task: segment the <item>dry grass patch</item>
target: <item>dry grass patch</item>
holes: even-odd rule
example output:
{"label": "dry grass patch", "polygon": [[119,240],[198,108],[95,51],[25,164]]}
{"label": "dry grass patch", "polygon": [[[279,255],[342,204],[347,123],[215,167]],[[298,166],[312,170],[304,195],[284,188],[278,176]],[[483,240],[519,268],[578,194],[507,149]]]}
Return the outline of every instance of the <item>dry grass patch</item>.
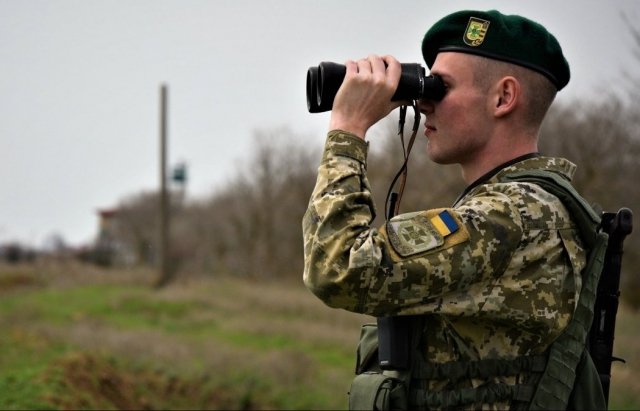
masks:
{"label": "dry grass patch", "polygon": [[[191,278],[162,289],[154,289],[144,276],[134,277],[128,272],[95,271],[92,281],[78,272],[64,273],[62,267],[47,275],[35,268],[24,267],[26,275],[41,276],[47,280],[22,287],[17,295],[5,295],[3,317],[1,321],[46,346],[60,347],[48,357],[44,385],[50,387],[45,401],[57,408],[147,408],[222,408],[333,409],[346,407],[346,394],[353,375],[354,354],[360,326],[368,317],[331,309],[323,305],[300,284],[251,282],[229,278]],[[151,401],[145,392],[160,391],[157,401]],[[177,384],[191,394],[183,395],[173,389]],[[21,354],[30,357],[32,350]]]}

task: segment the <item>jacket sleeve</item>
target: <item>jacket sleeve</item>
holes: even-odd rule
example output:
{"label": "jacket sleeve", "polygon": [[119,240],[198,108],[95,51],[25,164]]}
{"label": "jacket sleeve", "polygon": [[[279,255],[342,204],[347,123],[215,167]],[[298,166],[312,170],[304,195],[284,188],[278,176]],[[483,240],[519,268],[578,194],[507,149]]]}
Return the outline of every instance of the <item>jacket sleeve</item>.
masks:
{"label": "jacket sleeve", "polygon": [[376,273],[381,263],[384,241],[376,229],[369,227],[376,215],[369,184],[364,173],[368,148],[367,143],[355,136],[335,129],[328,134],[316,184],[303,220],[304,256],[304,282],[309,289],[329,306],[346,309],[351,311],[362,312],[369,281]]}
{"label": "jacket sleeve", "polygon": [[[481,297],[495,280],[496,270],[504,270],[521,238],[518,213],[506,195],[491,195],[471,207],[430,210],[398,216],[379,229],[371,227],[375,212],[371,191],[365,173],[367,144],[356,137],[342,131],[332,131],[328,135],[315,187],[303,220],[304,252],[305,259],[304,274],[305,285],[329,306],[372,315],[419,314],[455,310],[456,315],[478,313],[485,301]],[[449,232],[440,230],[438,219],[444,212],[450,224]],[[450,300],[456,302],[445,307],[443,300]]]}

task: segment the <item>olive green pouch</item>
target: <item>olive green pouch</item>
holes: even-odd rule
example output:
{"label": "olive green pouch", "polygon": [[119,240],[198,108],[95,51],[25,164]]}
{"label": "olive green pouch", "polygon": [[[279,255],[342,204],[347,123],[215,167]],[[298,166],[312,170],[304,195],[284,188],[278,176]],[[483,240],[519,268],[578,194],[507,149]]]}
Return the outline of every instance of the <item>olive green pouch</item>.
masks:
{"label": "olive green pouch", "polygon": [[375,372],[366,372],[356,376],[351,386],[349,397],[349,410],[377,410],[381,411],[392,410],[407,410],[407,403],[406,390],[401,380]]}

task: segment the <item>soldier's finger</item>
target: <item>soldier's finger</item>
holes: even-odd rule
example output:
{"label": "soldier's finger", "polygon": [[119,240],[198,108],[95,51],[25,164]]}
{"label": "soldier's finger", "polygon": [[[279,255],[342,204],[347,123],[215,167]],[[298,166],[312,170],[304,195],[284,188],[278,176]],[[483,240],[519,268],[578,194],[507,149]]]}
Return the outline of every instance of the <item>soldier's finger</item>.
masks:
{"label": "soldier's finger", "polygon": [[381,59],[386,65],[386,69],[387,77],[388,81],[392,84],[398,84],[401,74],[401,66],[397,59],[389,55],[384,55]]}
{"label": "soldier's finger", "polygon": [[375,73],[382,73],[384,74],[386,69],[384,60],[380,57],[372,54],[367,59],[369,62],[372,68],[372,72]]}
{"label": "soldier's finger", "polygon": [[358,67],[356,62],[352,60],[349,60],[345,62],[346,71],[346,75],[349,76],[356,74],[358,71]]}
{"label": "soldier's finger", "polygon": [[369,74],[373,71],[372,70],[371,64],[368,59],[361,59],[360,61],[359,59],[357,63],[358,67],[358,73],[361,74]]}

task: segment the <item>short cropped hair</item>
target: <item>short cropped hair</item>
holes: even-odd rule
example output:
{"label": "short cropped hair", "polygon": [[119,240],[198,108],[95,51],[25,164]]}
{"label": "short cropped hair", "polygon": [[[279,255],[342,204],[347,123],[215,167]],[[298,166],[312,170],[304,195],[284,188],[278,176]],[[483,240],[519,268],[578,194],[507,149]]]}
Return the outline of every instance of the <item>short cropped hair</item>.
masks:
{"label": "short cropped hair", "polygon": [[471,56],[474,61],[474,84],[482,90],[486,92],[499,80],[506,76],[514,76],[521,84],[522,95],[525,101],[525,110],[523,119],[525,126],[539,128],[545,116],[557,93],[557,88],[548,78],[541,74],[525,67],[502,61],[478,56]]}

